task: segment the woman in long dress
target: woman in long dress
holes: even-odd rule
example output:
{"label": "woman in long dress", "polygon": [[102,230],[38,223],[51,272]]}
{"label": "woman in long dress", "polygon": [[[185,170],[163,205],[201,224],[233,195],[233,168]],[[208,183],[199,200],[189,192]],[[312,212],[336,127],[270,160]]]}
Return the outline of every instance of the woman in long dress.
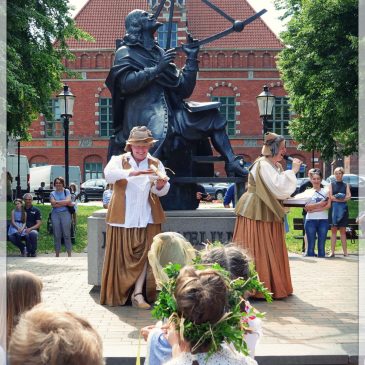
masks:
{"label": "woman in long dress", "polygon": [[[111,306],[124,305],[130,296],[134,307],[149,310],[150,306],[146,301],[153,301],[156,289],[152,273],[149,267],[147,257],[154,236],[161,232],[161,225],[165,218],[159,199],[160,196],[166,195],[169,189],[169,184],[166,179],[158,177],[153,170],[157,170],[161,175],[165,175],[164,165],[157,159],[151,156],[148,152],[155,141],[151,133],[145,126],[132,128],[125,149],[127,153],[117,156],[113,156],[105,168],[104,173],[107,182],[113,184],[113,193],[109,202],[107,215],[106,246],[101,285],[100,303]],[[146,281],[146,293],[142,292]]]}
{"label": "woman in long dress", "polygon": [[272,133],[266,133],[261,155],[251,166],[248,181],[248,191],[242,195],[237,204],[235,211],[237,216],[233,236],[233,242],[240,247],[245,248],[253,259],[260,279],[273,294],[273,298],[284,298],[293,293],[287,250],[285,242],[284,217],[285,213],[282,201],[290,196],[296,189],[296,174],[299,170],[301,163],[299,159],[294,158],[291,170],[284,171],[280,163],[286,152],[285,140],[283,136]]}

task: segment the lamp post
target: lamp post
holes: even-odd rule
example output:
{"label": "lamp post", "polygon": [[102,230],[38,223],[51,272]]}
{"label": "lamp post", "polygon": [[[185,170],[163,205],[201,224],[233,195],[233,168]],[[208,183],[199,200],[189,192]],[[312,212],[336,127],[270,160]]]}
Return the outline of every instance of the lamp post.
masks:
{"label": "lamp post", "polygon": [[22,193],[20,179],[20,141],[21,141],[20,137],[16,137],[18,154],[17,159],[17,174],[16,183],[17,181],[16,190],[16,198],[21,199],[22,197]]}
{"label": "lamp post", "polygon": [[271,94],[267,85],[263,85],[263,91],[256,97],[259,110],[260,116],[263,120],[263,134],[264,134],[268,131],[267,122],[268,117],[272,115],[272,112],[275,101],[275,95]]}
{"label": "lamp post", "polygon": [[65,183],[66,187],[69,187],[69,143],[68,139],[69,135],[69,120],[73,114],[73,109],[75,97],[71,92],[68,85],[64,85],[63,90],[57,97],[59,101],[60,115],[64,118],[63,122],[65,138]]}

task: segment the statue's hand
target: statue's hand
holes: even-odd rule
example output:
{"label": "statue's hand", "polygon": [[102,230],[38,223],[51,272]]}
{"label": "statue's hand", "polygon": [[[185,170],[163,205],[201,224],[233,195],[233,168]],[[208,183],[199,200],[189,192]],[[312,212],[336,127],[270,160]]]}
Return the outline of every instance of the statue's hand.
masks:
{"label": "statue's hand", "polygon": [[175,49],[169,49],[162,55],[159,62],[156,67],[157,72],[160,73],[172,62],[173,62],[176,56],[176,52]]}
{"label": "statue's hand", "polygon": [[187,36],[187,43],[182,45],[182,48],[185,53],[189,59],[195,59],[198,57],[199,49],[201,48],[197,47],[192,47],[197,40],[192,37],[190,33],[188,33]]}

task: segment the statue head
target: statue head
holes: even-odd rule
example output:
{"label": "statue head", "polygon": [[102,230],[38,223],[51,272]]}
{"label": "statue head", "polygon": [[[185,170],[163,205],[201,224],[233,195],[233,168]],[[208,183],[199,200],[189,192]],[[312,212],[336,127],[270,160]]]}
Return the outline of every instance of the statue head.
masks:
{"label": "statue head", "polygon": [[123,40],[131,44],[142,43],[142,38],[143,40],[144,33],[150,33],[152,36],[158,28],[162,23],[157,22],[153,15],[144,10],[136,9],[129,13],[125,19],[126,34]]}

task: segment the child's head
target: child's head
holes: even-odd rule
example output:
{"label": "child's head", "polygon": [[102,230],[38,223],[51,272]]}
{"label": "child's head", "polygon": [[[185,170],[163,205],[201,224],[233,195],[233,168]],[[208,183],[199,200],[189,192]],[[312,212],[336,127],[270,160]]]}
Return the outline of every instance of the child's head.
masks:
{"label": "child's head", "polygon": [[41,182],[40,186],[43,187],[45,187],[45,182]]}
{"label": "child's head", "polygon": [[232,244],[228,244],[228,245],[211,249],[204,252],[202,256],[202,263],[209,264],[218,263],[219,265],[230,273],[232,279],[237,279],[235,278],[241,277],[247,280],[250,274],[250,267],[249,269],[250,260],[249,256],[245,252],[245,251],[236,246]]}
{"label": "child's head", "polygon": [[166,232],[155,235],[148,256],[149,262],[156,280],[157,288],[161,289],[161,283],[167,282],[168,278],[166,274],[163,270],[164,267],[170,263],[179,264],[183,266],[191,264],[196,255],[196,251],[190,243],[181,234],[174,232]]}
{"label": "child's head", "polygon": [[14,200],[15,207],[19,210],[23,207],[23,200],[19,198],[18,198]]}
{"label": "child's head", "polygon": [[7,285],[7,317],[8,337],[10,337],[12,331],[19,319],[19,316],[24,312],[30,309],[37,304],[41,302],[41,293],[43,286],[41,279],[37,276],[30,272],[21,270],[17,270],[15,271],[11,271],[7,273],[6,281]]}
{"label": "child's head", "polygon": [[[176,282],[175,296],[177,305],[177,311],[179,316],[189,320],[196,324],[209,323],[214,324],[220,320],[224,314],[227,307],[227,302],[228,292],[226,284],[224,280],[218,272],[212,269],[201,270],[197,270],[190,266],[186,266],[181,270]],[[211,344],[211,341],[206,341],[196,348],[194,352],[202,352],[208,350]],[[196,345],[195,343],[189,343],[192,347]]]}
{"label": "child's head", "polygon": [[9,346],[9,358],[12,365],[21,365],[25,364],[34,365],[62,364],[75,365],[85,364],[92,365],[102,365],[105,363],[103,358],[102,343],[100,336],[90,324],[88,321],[71,312],[61,312],[50,310],[40,305],[22,315],[19,322],[12,335]]}
{"label": "child's head", "polygon": [[76,193],[77,189],[77,187],[75,183],[71,183],[69,186],[70,192],[75,193]]}

